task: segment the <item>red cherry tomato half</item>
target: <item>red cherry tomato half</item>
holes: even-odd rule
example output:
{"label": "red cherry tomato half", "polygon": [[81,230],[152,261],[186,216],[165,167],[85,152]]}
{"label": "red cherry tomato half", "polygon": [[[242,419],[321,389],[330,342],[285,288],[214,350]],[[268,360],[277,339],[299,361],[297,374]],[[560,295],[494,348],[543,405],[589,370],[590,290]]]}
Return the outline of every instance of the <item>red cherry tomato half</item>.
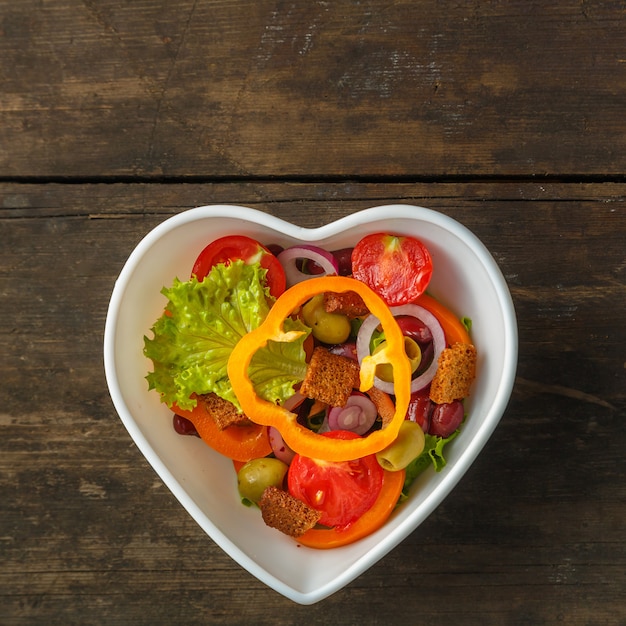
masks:
{"label": "red cherry tomato half", "polygon": [[353,276],[366,284],[374,291],[390,306],[396,306],[411,303],[425,291],[431,279],[433,268],[431,257],[426,247],[417,239],[407,236],[398,236],[382,233],[376,233],[366,236],[358,242],[352,253],[352,268]]}
{"label": "red cherry tomato half", "polygon": [[254,239],[240,235],[232,235],[220,238],[207,245],[199,255],[193,266],[192,272],[200,281],[208,274],[213,266],[220,263],[228,263],[233,260],[243,260],[248,264],[259,262],[262,267],[267,270],[266,278],[271,295],[277,298],[285,291],[286,281],[284,269],[276,257],[264,246]]}
{"label": "red cherry tomato half", "polygon": [[[384,471],[373,454],[356,460],[340,462],[319,461],[297,454],[292,461],[288,471],[288,489],[291,494],[322,513],[319,523],[325,526],[340,528],[346,528],[362,516],[376,501],[382,488]],[[324,433],[324,436],[341,439],[351,439],[360,437],[356,433],[339,430]]]}

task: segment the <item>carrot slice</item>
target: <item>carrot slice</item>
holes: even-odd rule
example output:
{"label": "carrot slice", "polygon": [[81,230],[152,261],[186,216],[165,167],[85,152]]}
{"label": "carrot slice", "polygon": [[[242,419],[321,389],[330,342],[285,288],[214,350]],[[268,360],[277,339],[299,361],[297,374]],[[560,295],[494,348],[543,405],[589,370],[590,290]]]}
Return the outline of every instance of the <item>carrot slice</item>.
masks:
{"label": "carrot slice", "polygon": [[269,441],[268,431],[266,427],[255,424],[247,426],[232,425],[222,430],[218,427],[214,419],[207,412],[201,402],[193,410],[183,410],[176,406],[171,407],[174,412],[190,420],[194,425],[198,433],[204,442],[219,453],[231,459],[239,461],[246,462],[252,459],[267,456],[272,450]]}
{"label": "carrot slice", "polygon": [[233,459],[233,461],[232,459],[234,469],[236,474],[238,474],[240,469],[244,466],[246,462]]}
{"label": "carrot slice", "polygon": [[321,549],[328,549],[347,545],[367,536],[380,528],[387,520],[398,502],[405,480],[405,470],[395,472],[385,471],[381,491],[374,505],[345,530],[325,529],[312,529],[296,539],[299,544],[312,548]]}
{"label": "carrot slice", "polygon": [[443,328],[448,346],[457,343],[471,344],[472,341],[465,327],[454,313],[452,312],[437,300],[426,294],[422,294],[414,303],[421,306],[435,316],[438,320]]}

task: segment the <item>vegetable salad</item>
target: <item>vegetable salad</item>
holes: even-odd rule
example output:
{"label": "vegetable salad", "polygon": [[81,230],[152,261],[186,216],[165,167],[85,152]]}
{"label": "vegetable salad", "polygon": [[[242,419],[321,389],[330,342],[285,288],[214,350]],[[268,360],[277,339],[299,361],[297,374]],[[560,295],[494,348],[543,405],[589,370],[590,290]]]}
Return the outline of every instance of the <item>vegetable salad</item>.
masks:
{"label": "vegetable salad", "polygon": [[406,498],[414,479],[429,466],[439,472],[445,465],[444,446],[457,435],[464,418],[463,400],[475,375],[475,352],[468,333],[470,326],[426,293],[434,268],[428,249],[416,238],[377,232],[360,240],[354,248],[330,251],[308,245],[283,249],[240,235],[225,236],[209,244],[197,258],[187,281],[176,280],[162,291],[169,302],[152,329],[153,338],[144,337],[144,352],[154,365],[146,380],[172,411],[177,432],[199,436],[213,449],[233,460],[239,493],[244,504],[259,507],[265,523],[313,548],[332,548],[358,540],[382,526],[399,502]]}

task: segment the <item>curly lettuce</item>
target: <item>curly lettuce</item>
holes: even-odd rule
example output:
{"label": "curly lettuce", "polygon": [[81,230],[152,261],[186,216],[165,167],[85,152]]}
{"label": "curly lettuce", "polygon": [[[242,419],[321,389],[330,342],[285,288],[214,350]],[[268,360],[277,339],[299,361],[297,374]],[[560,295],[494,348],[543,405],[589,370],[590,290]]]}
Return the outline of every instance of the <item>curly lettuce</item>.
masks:
{"label": "curly lettuce", "polygon": [[[164,313],[152,327],[153,338],[144,337],[144,353],[153,363],[154,370],[146,376],[149,387],[160,393],[162,401],[169,406],[176,404],[183,409],[192,409],[197,404],[193,394],[214,393],[234,404],[240,412],[241,408],[227,374],[227,362],[233,348],[244,335],[259,326],[268,314],[272,301],[265,279],[266,271],[257,263],[247,264],[243,261],[234,261],[229,264],[217,264],[201,282],[195,276],[185,282],[175,279],[171,288],[163,288],[162,292],[168,300]],[[257,351],[252,360],[249,375],[258,395],[267,400],[280,404],[294,393],[293,386],[304,379],[306,371],[305,354],[302,343],[311,330],[300,322],[287,318],[283,329],[304,331],[300,338],[290,343],[268,342],[266,347]]]}
{"label": "curly lettuce", "polygon": [[429,467],[433,466],[436,472],[442,471],[446,464],[446,460],[443,453],[445,445],[458,435],[459,430],[455,430],[451,435],[446,438],[425,434],[425,446],[423,452],[407,466],[406,470],[405,481],[399,502],[401,502],[407,499],[409,492],[411,486],[418,476]]}

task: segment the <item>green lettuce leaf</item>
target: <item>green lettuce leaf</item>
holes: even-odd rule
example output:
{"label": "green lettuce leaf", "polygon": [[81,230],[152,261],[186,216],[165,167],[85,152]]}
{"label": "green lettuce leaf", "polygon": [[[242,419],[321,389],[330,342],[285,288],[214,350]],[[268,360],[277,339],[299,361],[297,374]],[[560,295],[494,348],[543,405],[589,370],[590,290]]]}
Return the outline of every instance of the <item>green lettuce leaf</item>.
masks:
{"label": "green lettuce leaf", "polygon": [[432,465],[437,473],[446,466],[446,461],[443,452],[445,445],[458,435],[459,429],[446,438],[425,434],[425,446],[423,452],[407,466],[404,486],[400,497],[399,502],[406,500],[411,486],[417,477],[425,470]]}
{"label": "green lettuce leaf", "polygon": [[[192,409],[197,403],[192,394],[214,393],[231,402],[241,411],[240,406],[227,374],[227,361],[234,347],[243,336],[260,325],[268,314],[272,301],[265,283],[265,270],[257,263],[249,265],[242,261],[234,261],[227,265],[217,264],[201,282],[195,276],[185,282],[175,279],[171,288],[163,288],[162,293],[169,299],[165,312],[152,327],[153,339],[144,336],[144,354],[153,361],[154,370],[146,376],[149,388],[160,392],[162,401],[171,406],[174,402],[184,409]],[[303,343],[310,330],[300,322],[289,319],[284,322],[284,330],[303,330],[303,335],[295,341],[287,343],[270,342],[253,356],[249,375],[259,396],[274,402],[282,402],[294,393],[293,386],[304,378],[306,367]]]}
{"label": "green lettuce leaf", "polygon": [[461,322],[465,328],[469,335],[471,333],[472,325],[472,319],[465,316],[461,318]]}

